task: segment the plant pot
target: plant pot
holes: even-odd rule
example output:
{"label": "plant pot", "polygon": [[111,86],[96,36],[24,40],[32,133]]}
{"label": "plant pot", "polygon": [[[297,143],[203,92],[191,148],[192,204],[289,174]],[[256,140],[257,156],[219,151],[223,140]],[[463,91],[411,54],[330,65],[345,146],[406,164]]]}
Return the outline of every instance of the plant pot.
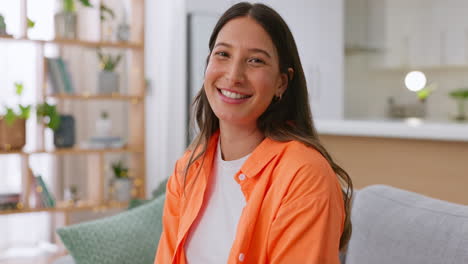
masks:
{"label": "plant pot", "polygon": [[108,118],[101,118],[97,120],[95,126],[96,126],[95,131],[96,129],[96,137],[104,138],[108,138],[112,136],[112,121]]}
{"label": "plant pot", "polygon": [[59,128],[55,131],[54,132],[54,143],[55,147],[60,148],[67,148],[72,147],[75,143],[75,121],[73,116],[69,115],[60,115],[60,123]]}
{"label": "plant pot", "polygon": [[455,120],[458,121],[466,121],[468,118],[468,117],[465,112],[465,99],[457,99],[457,115],[455,116]]}
{"label": "plant pot", "polygon": [[110,71],[100,71],[98,81],[99,93],[103,94],[116,93],[119,91],[119,76],[117,73]]}
{"label": "plant pot", "polygon": [[55,14],[54,18],[55,34],[56,38],[59,39],[76,39],[77,25],[77,17],[76,13],[70,12],[61,11],[61,12]]}
{"label": "plant pot", "polygon": [[113,183],[114,191],[114,198],[116,201],[123,202],[128,202],[131,198],[132,184],[132,180],[128,178],[116,178]]}
{"label": "plant pot", "polygon": [[0,116],[0,150],[6,151],[15,150],[21,150],[25,146],[26,142],[26,121],[23,119],[19,119],[15,120],[11,126],[6,124],[6,121]]}

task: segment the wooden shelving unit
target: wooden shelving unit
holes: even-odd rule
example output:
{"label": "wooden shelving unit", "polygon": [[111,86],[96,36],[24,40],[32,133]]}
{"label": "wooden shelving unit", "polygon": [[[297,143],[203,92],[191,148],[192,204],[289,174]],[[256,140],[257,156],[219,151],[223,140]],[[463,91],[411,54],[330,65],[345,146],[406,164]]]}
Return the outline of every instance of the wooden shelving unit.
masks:
{"label": "wooden shelving unit", "polygon": [[74,40],[61,39],[45,40],[30,39],[25,37],[20,38],[16,38],[9,36],[0,36],[0,40],[10,41],[29,42],[40,44],[52,44],[63,45],[96,48],[100,47],[107,48],[130,49],[140,50],[144,48],[143,43],[115,42],[98,42],[94,41]]}
{"label": "wooden shelving unit", "polygon": [[99,94],[56,94],[48,95],[49,98],[53,98],[61,100],[104,100],[129,101],[135,104],[144,99],[144,96],[134,95],[129,95],[119,94],[115,93],[117,94],[104,95],[106,94],[101,95]]}
{"label": "wooden shelving unit", "polygon": [[[20,15],[22,28],[20,36],[13,37],[7,36],[0,36],[0,42],[27,42],[35,44],[39,61],[36,67],[37,76],[36,85],[37,103],[44,102],[50,99],[57,100],[59,108],[66,101],[75,101],[79,104],[91,101],[106,101],[128,103],[128,115],[132,118],[128,119],[128,135],[125,146],[121,148],[85,149],[78,147],[62,149],[45,149],[45,128],[39,125],[37,130],[39,142],[36,150],[26,150],[0,151],[0,159],[5,155],[19,155],[21,159],[22,183],[22,198],[23,208],[19,209],[0,211],[0,217],[6,215],[45,212],[60,216],[66,221],[62,224],[68,224],[69,214],[76,212],[102,212],[108,210],[127,208],[128,204],[109,201],[105,198],[105,155],[116,153],[128,153],[129,159],[130,175],[133,179],[135,189],[134,198],[146,198],[145,124],[145,101],[146,85],[144,72],[144,0],[129,0],[131,4],[130,25],[131,39],[127,42],[118,42],[56,39],[48,40],[28,39],[26,24],[27,2],[32,0],[21,0]],[[126,94],[117,93],[109,94],[93,94],[81,91],[80,87],[76,87],[76,94],[48,94],[47,84],[48,74],[45,48],[50,45],[55,45],[60,49],[65,49],[69,47],[99,48],[123,49],[129,56],[128,64],[130,70],[126,73],[128,81],[128,88]],[[31,187],[31,178],[28,172],[30,157],[37,154],[58,155],[86,155],[88,163],[86,181],[87,198],[83,199],[90,202],[79,205],[59,205],[54,208],[29,208],[29,191]],[[63,177],[63,175],[57,175],[54,177]]]}
{"label": "wooden shelving unit", "polygon": [[102,212],[115,209],[124,209],[128,207],[128,203],[116,202],[117,201],[113,201],[103,204],[92,204],[70,205],[65,205],[57,206],[53,208],[26,208],[20,209],[4,210],[0,211],[0,215],[15,214],[27,213],[48,212],[68,212],[66,213],[85,211]]}
{"label": "wooden shelving unit", "polygon": [[124,147],[125,148],[115,148],[93,149],[67,148],[60,149],[44,150],[22,151],[0,151],[0,155],[25,155],[27,156],[35,154],[52,154],[57,155],[90,154],[95,154],[118,153],[143,153],[144,150],[138,149],[132,149]]}

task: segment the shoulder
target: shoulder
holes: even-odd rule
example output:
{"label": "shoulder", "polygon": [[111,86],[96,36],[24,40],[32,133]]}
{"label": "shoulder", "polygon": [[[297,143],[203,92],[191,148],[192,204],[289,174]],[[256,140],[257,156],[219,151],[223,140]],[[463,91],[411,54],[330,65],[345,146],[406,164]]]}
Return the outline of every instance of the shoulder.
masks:
{"label": "shoulder", "polygon": [[289,168],[298,170],[304,167],[308,167],[310,166],[322,169],[331,168],[327,160],[318,150],[311,146],[308,146],[301,142],[297,141],[290,141],[286,142],[281,142],[282,146],[282,150],[278,157],[280,162],[287,164]]}
{"label": "shoulder", "polygon": [[282,151],[277,157],[276,174],[276,180],[285,186],[289,189],[288,193],[303,196],[328,196],[332,193],[340,192],[340,185],[337,176],[327,159],[316,149],[297,141],[290,141],[288,142],[282,142],[283,146]]}

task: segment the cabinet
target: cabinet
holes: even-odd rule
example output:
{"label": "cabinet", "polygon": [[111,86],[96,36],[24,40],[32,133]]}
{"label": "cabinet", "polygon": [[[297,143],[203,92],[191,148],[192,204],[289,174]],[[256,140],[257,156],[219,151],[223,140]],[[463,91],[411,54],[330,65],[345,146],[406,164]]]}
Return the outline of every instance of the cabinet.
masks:
{"label": "cabinet", "polygon": [[[73,148],[56,148],[51,145],[51,132],[31,117],[28,121],[28,128],[36,139],[36,144],[30,145],[26,149],[14,151],[0,151],[0,159],[8,155],[20,156],[21,164],[21,205],[15,210],[0,210],[0,218],[4,215],[37,212],[48,212],[65,220],[61,223],[67,225],[70,214],[81,211],[100,211],[127,207],[127,202],[117,202],[109,197],[108,184],[106,176],[109,172],[108,155],[119,154],[127,155],[129,174],[133,181],[133,198],[145,198],[146,175],[145,168],[145,94],[146,86],[144,74],[144,0],[126,0],[130,11],[129,15],[130,37],[129,41],[102,40],[96,36],[88,38],[83,34],[76,39],[42,38],[28,31],[26,20],[32,13],[30,9],[34,0],[21,0],[19,6],[20,30],[13,36],[0,36],[0,42],[17,43],[28,43],[34,47],[36,60],[35,68],[34,85],[27,89],[33,89],[36,96],[36,103],[51,102],[56,104],[59,111],[72,111],[76,119],[80,120],[81,130],[92,129],[93,123],[90,117],[93,113],[93,107],[97,105],[114,104],[121,105],[119,113],[115,113],[116,118],[121,118],[127,122],[123,125],[126,129],[126,142],[123,147],[89,148],[82,147],[79,138]],[[95,76],[88,80],[89,76],[70,65],[70,74],[75,84],[74,93],[56,93],[50,86],[47,59],[48,53],[53,48],[62,58],[73,53],[75,57],[94,56],[97,63],[96,49],[107,50],[122,54],[125,65],[119,69],[120,76],[125,79],[124,88],[109,94],[101,94],[95,89],[91,89],[88,84],[97,85]],[[30,204],[30,191],[33,185],[29,169],[33,158],[42,155],[48,155],[56,161],[51,163],[50,171],[53,184],[48,183],[57,199],[56,206],[51,208],[38,208]],[[72,171],[62,170],[65,165],[60,161],[63,156],[72,157],[78,156],[85,161],[84,175],[79,175],[86,184],[79,188],[83,189],[81,203],[72,204],[63,200],[64,178]],[[88,26],[93,32],[100,23],[98,15],[96,21],[87,20],[81,21],[81,26]],[[78,67],[87,68],[97,76],[99,69],[97,65],[78,63]],[[98,11],[100,5],[104,1],[90,1]],[[73,110],[67,110],[72,103]],[[0,182],[3,176],[0,172]]]}
{"label": "cabinet", "polygon": [[369,26],[381,29],[369,31],[371,42],[381,39],[378,45],[382,51],[374,59],[372,65],[379,68],[406,68],[433,69],[454,66],[466,66],[468,62],[468,21],[464,15],[468,9],[468,2],[461,0],[453,0],[445,1],[431,0],[427,1],[421,0],[406,1],[402,0],[387,0],[383,1],[368,1],[373,8],[369,14]]}

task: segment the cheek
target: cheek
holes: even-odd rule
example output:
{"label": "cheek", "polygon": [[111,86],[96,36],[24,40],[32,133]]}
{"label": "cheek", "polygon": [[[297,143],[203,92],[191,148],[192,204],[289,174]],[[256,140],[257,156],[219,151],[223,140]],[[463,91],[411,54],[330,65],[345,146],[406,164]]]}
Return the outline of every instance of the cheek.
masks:
{"label": "cheek", "polygon": [[210,80],[213,80],[220,76],[221,72],[221,67],[215,62],[210,61],[207,66],[206,70],[205,71],[205,86],[207,83],[208,85]]}
{"label": "cheek", "polygon": [[252,83],[256,86],[258,91],[263,93],[265,95],[272,95],[275,93],[276,89],[276,84],[274,76],[274,74],[270,72],[258,72],[257,74],[253,75],[251,79]]}

